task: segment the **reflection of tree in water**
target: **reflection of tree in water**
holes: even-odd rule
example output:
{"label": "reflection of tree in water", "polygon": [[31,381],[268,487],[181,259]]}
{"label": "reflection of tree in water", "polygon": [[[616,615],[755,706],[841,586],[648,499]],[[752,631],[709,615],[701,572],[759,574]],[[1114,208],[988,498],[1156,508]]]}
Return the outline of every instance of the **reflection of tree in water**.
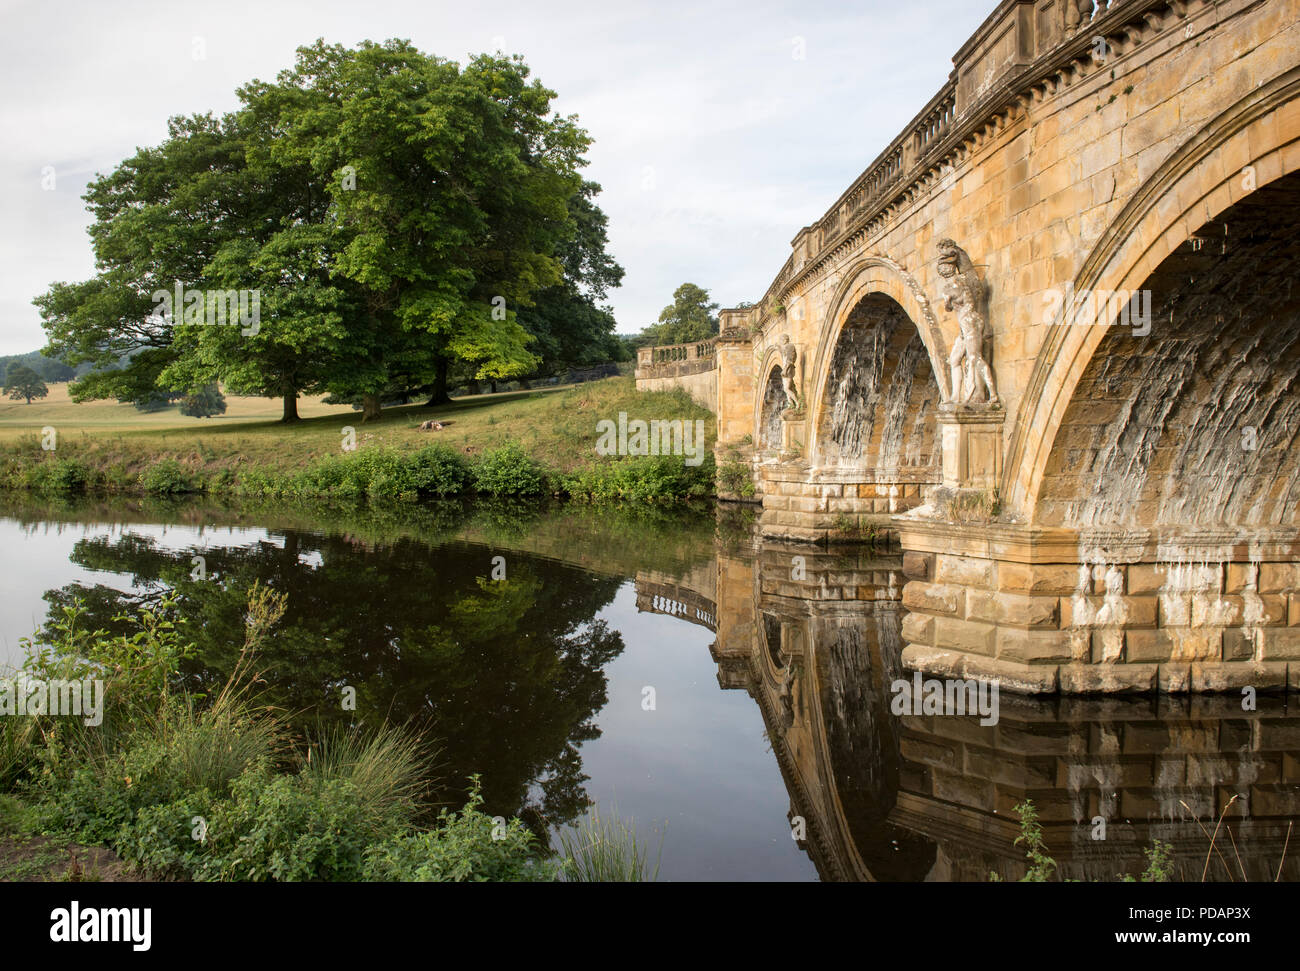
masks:
{"label": "reflection of tree in water", "polygon": [[[71,559],[85,568],[132,576],[132,592],[70,584],[45,594],[52,608],[84,597],[92,627],[121,630],[114,618],[171,588],[180,594],[179,618],[200,652],[187,674],[190,686],[205,691],[224,682],[239,653],[247,591],[257,580],[289,595],[286,617],[258,660],[268,683],[268,700],[300,715],[298,722],[417,720],[441,743],[441,776],[456,786],[471,772],[483,772],[487,809],[506,814],[534,808],[556,823],[574,818],[587,804],[578,744],[599,734],[594,718],[606,701],[605,665],[623,650],[622,636],[594,618],[624,582],[516,551],[507,553],[507,580],[487,581],[495,551],[462,542],[431,548],[409,538],[373,548],[342,537],[287,531],[278,535],[284,545],[264,541],[244,547],[207,547],[173,551],[159,548],[153,540],[129,534],[78,541]],[[341,687],[356,688],[356,712],[341,710]],[[207,580],[191,579],[193,555],[205,557]]]}

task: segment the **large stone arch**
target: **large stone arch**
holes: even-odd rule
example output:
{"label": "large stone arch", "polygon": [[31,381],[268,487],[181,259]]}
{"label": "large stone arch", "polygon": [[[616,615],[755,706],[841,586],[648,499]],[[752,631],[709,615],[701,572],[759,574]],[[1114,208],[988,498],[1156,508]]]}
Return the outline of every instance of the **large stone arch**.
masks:
{"label": "large stone arch", "polygon": [[1199,228],[1195,239],[1167,256],[1143,287],[1150,296],[1150,312],[1110,327],[1084,371],[1049,454],[1035,510],[1039,525],[1108,530],[1154,529],[1176,541],[1197,531],[1229,529],[1240,539],[1263,536],[1270,527],[1300,527],[1300,296],[1293,287],[1300,274],[1300,241],[1293,230],[1300,219],[1300,172],[1264,185]]}
{"label": "large stone arch", "polygon": [[919,334],[941,399],[946,400],[949,395],[946,378],[946,343],[928,299],[918,282],[897,263],[884,257],[866,255],[844,269],[815,350],[807,400],[809,407],[809,430],[808,455],[811,462],[823,451],[822,430],[825,421],[826,393],[835,354],[852,313],[868,298],[878,296],[887,298],[900,308]]}
{"label": "large stone arch", "polygon": [[[1199,228],[1220,216],[1255,191],[1300,170],[1300,120],[1300,71],[1299,67],[1258,88],[1210,122],[1166,160],[1131,199],[1091,251],[1073,280],[1075,292],[1139,292],[1170,255],[1186,245]],[[1114,329],[1106,324],[1091,324],[1094,308],[1078,301],[1063,307],[1039,353],[1024,396],[1005,463],[1002,492],[1009,510],[1027,522],[1035,522],[1047,467],[1064,420],[1095,354]]]}

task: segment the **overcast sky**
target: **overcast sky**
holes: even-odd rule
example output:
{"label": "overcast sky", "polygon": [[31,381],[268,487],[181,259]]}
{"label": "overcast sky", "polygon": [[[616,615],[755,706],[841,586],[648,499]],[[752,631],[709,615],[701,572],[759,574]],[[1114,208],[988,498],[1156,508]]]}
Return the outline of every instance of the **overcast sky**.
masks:
{"label": "overcast sky", "polygon": [[[761,3],[665,2],[483,3],[406,0],[212,2],[133,0],[0,0],[0,103],[6,147],[0,160],[0,354],[31,350],[45,343],[32,299],[54,280],[83,280],[94,273],[82,195],[87,182],[141,147],[161,142],[169,115],[233,109],[235,86],[253,78],[269,79],[292,62],[294,47],[323,36],[329,43],[407,37],[423,50],[458,60],[487,49],[522,54],[542,82],[558,93],[558,111],[576,114],[594,139],[587,176],[604,185],[599,202],[610,218],[611,252],[626,270],[624,285],[611,296],[621,332],[632,333],[653,322],[677,285],[688,280],[707,288],[722,306],[759,298],[784,261],[795,233],[820,215],[942,85],[951,69],[951,57],[992,9],[994,0],[955,0]],[[41,187],[47,166],[54,171],[54,189]]]}

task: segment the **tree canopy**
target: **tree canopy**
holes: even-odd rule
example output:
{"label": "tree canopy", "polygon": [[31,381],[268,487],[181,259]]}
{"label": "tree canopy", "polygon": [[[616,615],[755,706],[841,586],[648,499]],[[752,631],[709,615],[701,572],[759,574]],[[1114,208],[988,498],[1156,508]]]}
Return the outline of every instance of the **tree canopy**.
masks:
{"label": "tree canopy", "polygon": [[661,311],[658,324],[646,328],[643,333],[646,342],[663,345],[684,343],[706,339],[718,333],[718,304],[710,300],[708,291],[688,281],[679,286],[673,293],[673,302]]}
{"label": "tree canopy", "polygon": [[4,381],[4,391],[10,399],[15,400],[25,399],[26,403],[30,404],[33,399],[48,396],[48,388],[40,376],[31,368],[24,364],[15,364],[8,368]]}
{"label": "tree canopy", "polygon": [[90,231],[100,272],[87,282],[54,284],[37,300],[50,342],[47,352],[72,365],[91,361],[97,368],[72,385],[74,399],[109,397],[135,402],[165,392],[196,392],[219,380],[232,393],[282,397],[285,420],[295,419],[298,394],[323,392],[363,402],[366,418],[378,414],[382,398],[417,388],[443,398],[452,365],[476,378],[505,378],[533,374],[545,358],[587,363],[590,348],[613,332],[612,315],[598,304],[623,273],[605,252],[605,218],[593,201],[600,187],[580,177],[590,139],[574,119],[552,112],[554,93],[533,79],[521,58],[481,55],[463,65],[420,52],[407,41],[366,42],[353,49],[320,41],[298,50],[295,65],[270,82],[253,81],[238,89],[239,109],[218,119],[206,114],[172,119],[165,143],[138,152],[89,186],[85,198],[95,219]]}

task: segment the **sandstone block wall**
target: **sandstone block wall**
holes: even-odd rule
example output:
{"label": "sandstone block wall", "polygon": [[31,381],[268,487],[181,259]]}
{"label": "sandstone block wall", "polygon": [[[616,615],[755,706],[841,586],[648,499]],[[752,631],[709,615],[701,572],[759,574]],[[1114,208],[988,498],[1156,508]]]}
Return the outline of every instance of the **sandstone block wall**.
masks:
{"label": "sandstone block wall", "polygon": [[908,553],[904,566],[908,581],[903,591],[905,664],[926,672],[999,679],[1012,691],[1078,694],[1122,692],[1238,692],[1242,689],[1300,689],[1300,565],[1293,562],[1221,563],[1044,564],[1009,562],[958,555]]}

